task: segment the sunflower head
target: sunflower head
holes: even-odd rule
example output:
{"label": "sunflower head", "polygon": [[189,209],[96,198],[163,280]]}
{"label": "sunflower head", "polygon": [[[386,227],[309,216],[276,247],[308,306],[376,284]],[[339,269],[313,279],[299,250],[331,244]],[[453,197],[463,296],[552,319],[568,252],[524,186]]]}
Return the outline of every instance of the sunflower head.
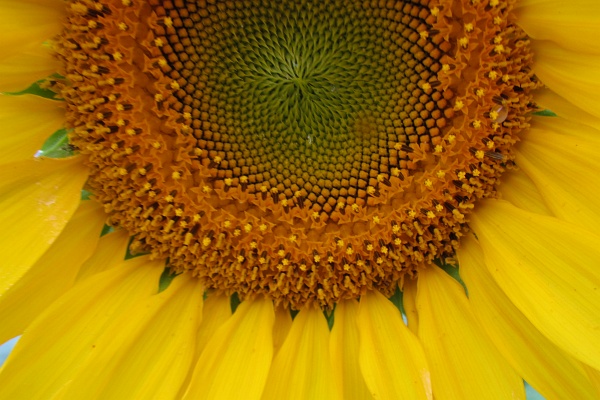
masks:
{"label": "sunflower head", "polygon": [[247,297],[263,295],[297,309],[310,302],[329,307],[341,299],[356,298],[372,288],[390,295],[407,274],[411,277],[435,259],[453,255],[476,200],[494,195],[498,177],[513,160],[512,148],[532,109],[530,90],[536,86],[530,66],[531,56],[526,35],[510,21],[508,4],[473,2],[461,4],[449,1],[395,2],[165,2],[72,2],[59,50],[69,82],[61,92],[67,103],[71,140],[91,166],[90,190],[110,215],[111,224],[125,228],[134,236],[133,250],[150,252],[153,257],[168,258],[174,271],[194,274],[210,288]]}

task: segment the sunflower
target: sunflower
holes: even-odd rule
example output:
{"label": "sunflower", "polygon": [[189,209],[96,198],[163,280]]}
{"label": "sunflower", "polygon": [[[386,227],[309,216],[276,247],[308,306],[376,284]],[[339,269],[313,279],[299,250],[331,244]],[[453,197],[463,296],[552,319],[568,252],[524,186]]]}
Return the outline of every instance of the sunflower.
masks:
{"label": "sunflower", "polygon": [[0,342],[23,335],[0,372],[0,398],[5,399],[314,399],[492,399],[525,398],[524,379],[548,399],[592,399],[600,397],[600,211],[600,96],[600,4],[595,0],[434,0],[379,1],[5,0],[1,1],[0,111],[3,133],[0,145],[0,192],[2,231],[0,298]]}

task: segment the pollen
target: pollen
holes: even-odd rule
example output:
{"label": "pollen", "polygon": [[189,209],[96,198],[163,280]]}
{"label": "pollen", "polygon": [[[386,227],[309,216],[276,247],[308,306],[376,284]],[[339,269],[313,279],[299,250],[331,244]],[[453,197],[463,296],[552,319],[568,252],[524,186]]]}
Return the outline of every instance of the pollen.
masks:
{"label": "pollen", "polygon": [[512,0],[416,0],[408,2],[318,1],[181,1],[79,0],[71,2],[56,52],[63,63],[61,95],[65,100],[70,142],[85,158],[91,173],[86,187],[108,212],[110,224],[125,229],[135,238],[135,247],[167,261],[173,271],[197,277],[207,289],[227,294],[238,293],[241,298],[266,297],[295,310],[313,304],[329,310],[342,299],[356,299],[372,288],[390,296],[397,286],[437,260],[452,257],[468,227],[469,216],[479,199],[497,196],[495,184],[514,158],[513,148],[535,107],[530,93],[539,85],[531,70],[532,59],[526,34],[513,24]]}

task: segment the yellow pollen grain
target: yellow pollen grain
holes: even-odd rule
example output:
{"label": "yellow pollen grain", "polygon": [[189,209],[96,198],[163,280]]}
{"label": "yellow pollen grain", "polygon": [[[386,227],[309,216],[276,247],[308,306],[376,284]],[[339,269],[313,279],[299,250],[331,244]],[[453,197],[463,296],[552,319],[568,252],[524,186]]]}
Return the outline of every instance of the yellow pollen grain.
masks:
{"label": "yellow pollen grain", "polygon": [[266,224],[262,224],[259,226],[259,230],[262,232],[265,232],[267,229],[268,228]]}
{"label": "yellow pollen grain", "polygon": [[454,110],[461,110],[464,106],[464,105],[463,101],[459,100],[458,99],[455,103],[454,108]]}
{"label": "yellow pollen grain", "polygon": [[430,179],[426,179],[424,182],[424,184],[428,189],[432,189],[433,185],[432,181]]}
{"label": "yellow pollen grain", "polygon": [[203,185],[205,186],[202,186],[202,192],[206,194],[210,193],[212,190],[213,189],[209,186],[207,185]]}
{"label": "yellow pollen grain", "polygon": [[179,180],[181,177],[181,173],[177,171],[174,171],[171,176],[175,180]]}
{"label": "yellow pollen grain", "polygon": [[230,228],[232,224],[231,221],[227,220],[225,222],[224,220],[223,227],[226,229]]}
{"label": "yellow pollen grain", "polygon": [[353,248],[351,247],[347,247],[346,250],[346,254],[349,256],[353,254],[354,252]]}
{"label": "yellow pollen grain", "polygon": [[467,37],[463,37],[459,39],[459,43],[461,47],[465,48],[467,47],[469,43],[469,39]]}
{"label": "yellow pollen grain", "polygon": [[250,223],[244,225],[244,231],[247,233],[251,232],[253,227],[251,226],[253,225],[249,224]]}
{"label": "yellow pollen grain", "polygon": [[431,211],[428,211],[427,213],[427,217],[430,219],[434,219],[435,218],[435,214]]}
{"label": "yellow pollen grain", "polygon": [[159,38],[155,39],[154,42],[155,46],[160,47],[162,47],[164,44],[163,40]]}
{"label": "yellow pollen grain", "polygon": [[279,257],[284,257],[285,255],[285,251],[281,249],[277,252],[277,253]]}
{"label": "yellow pollen grain", "polygon": [[436,172],[436,176],[441,179],[445,177],[446,172],[444,170],[440,170]]}
{"label": "yellow pollen grain", "polygon": [[174,201],[174,197],[172,195],[169,195],[165,196],[165,201],[169,203],[172,203]]}
{"label": "yellow pollen grain", "polygon": [[373,223],[375,224],[379,224],[381,221],[379,217],[379,216],[376,215],[372,217]]}
{"label": "yellow pollen grain", "polygon": [[489,115],[490,119],[495,120],[498,118],[499,114],[497,111],[493,110],[489,112]]}
{"label": "yellow pollen grain", "polygon": [[474,29],[474,27],[472,23],[468,23],[464,25],[464,30],[467,32],[472,32]]}
{"label": "yellow pollen grain", "polygon": [[123,22],[122,22],[118,24],[119,29],[122,31],[126,31],[128,28],[127,24],[126,24]]}
{"label": "yellow pollen grain", "polygon": [[486,92],[482,89],[480,88],[476,90],[475,94],[479,97],[483,97],[485,93]]}
{"label": "yellow pollen grain", "polygon": [[475,154],[476,158],[481,159],[483,159],[485,154],[484,151],[480,150],[477,150]]}
{"label": "yellow pollen grain", "polygon": [[479,120],[474,120],[472,124],[474,128],[478,129],[481,128],[482,124],[483,123]]}
{"label": "yellow pollen grain", "polygon": [[457,177],[461,180],[465,178],[466,174],[464,171],[460,171],[457,173]]}
{"label": "yellow pollen grain", "polygon": [[433,7],[430,11],[430,12],[432,16],[437,17],[439,14],[439,8],[437,7]]}
{"label": "yellow pollen grain", "polygon": [[205,237],[202,241],[203,248],[204,247],[208,247],[210,245],[211,241],[211,239],[207,237]]}
{"label": "yellow pollen grain", "polygon": [[162,145],[161,144],[160,142],[156,141],[152,143],[152,147],[156,149],[160,149]]}

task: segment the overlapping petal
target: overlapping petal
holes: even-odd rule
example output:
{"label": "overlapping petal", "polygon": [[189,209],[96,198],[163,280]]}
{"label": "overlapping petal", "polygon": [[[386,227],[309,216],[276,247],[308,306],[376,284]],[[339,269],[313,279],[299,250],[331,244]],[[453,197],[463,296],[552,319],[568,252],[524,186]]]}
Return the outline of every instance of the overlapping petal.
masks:
{"label": "overlapping petal", "polygon": [[308,308],[300,311],[295,318],[287,337],[273,361],[262,399],[267,400],[278,400],[283,398],[292,400],[315,399],[329,399],[333,400],[342,398],[341,388],[337,387],[338,380],[333,377],[335,373],[331,363],[329,349],[329,331],[327,323],[321,311],[315,308]]}
{"label": "overlapping petal", "polygon": [[574,222],[594,232],[600,224],[600,175],[596,172],[600,170],[600,159],[597,155],[600,141],[581,138],[576,134],[572,135],[557,133],[551,130],[533,127],[528,131],[527,138],[519,146],[515,161],[520,167],[532,180],[542,195],[545,203],[555,216],[568,221]]}
{"label": "overlapping petal", "polygon": [[512,302],[538,330],[554,343],[572,356],[597,369],[600,365],[600,281],[597,266],[600,259],[599,236],[574,224],[551,217],[535,214],[519,209],[507,202],[498,200],[483,200],[477,213],[473,214],[470,224],[479,240],[484,254],[486,266],[498,285]]}
{"label": "overlapping petal", "polygon": [[242,398],[250,400],[255,399],[260,399],[271,364],[273,352],[273,324],[275,318],[272,301],[264,299],[249,301],[244,301],[238,306],[235,313],[217,330],[204,349],[197,363],[189,386],[183,398],[187,400],[204,399],[231,399]]}
{"label": "overlapping petal", "polygon": [[431,378],[434,395],[447,399],[525,399],[525,394],[521,379],[480,329],[471,309],[462,286],[445,272],[438,268],[433,267],[422,271],[419,276],[416,302],[419,319],[418,335],[426,354],[431,370]]}
{"label": "overlapping petal", "polygon": [[391,398],[431,399],[432,395],[430,367],[427,362],[424,351],[416,337],[404,324],[399,311],[391,302],[378,292],[374,291],[362,296],[357,322],[360,340],[359,345],[359,357],[360,367],[365,381],[374,398]]}
{"label": "overlapping petal", "polygon": [[42,256],[59,235],[79,205],[81,189],[87,177],[87,170],[78,158],[57,160],[39,159],[0,165],[0,224],[3,228],[0,232],[2,266],[0,264],[0,293],[13,284]]}
{"label": "overlapping petal", "polygon": [[0,295],[0,318],[3,322],[0,326],[0,343],[20,334],[37,316],[57,298],[71,287],[83,262],[94,253],[106,216],[99,204],[89,201],[85,201],[80,205],[55,242],[31,268],[27,273]]}
{"label": "overlapping petal", "polygon": [[103,329],[100,336],[93,342],[91,351],[65,390],[62,390],[60,399],[154,399],[158,400],[175,398],[192,364],[194,349],[194,338],[200,321],[203,291],[198,281],[190,276],[180,276],[173,280],[168,288],[160,293],[131,302],[126,312],[112,318],[110,324]]}
{"label": "overlapping petal", "polygon": [[523,314],[517,309],[496,284],[486,268],[482,251],[474,237],[470,235],[464,239],[458,252],[461,276],[469,289],[469,303],[481,326],[516,371],[539,392],[549,399],[595,399],[596,393],[585,373],[577,362],[558,348],[539,332]]}
{"label": "overlapping petal", "polygon": [[0,164],[26,160],[32,158],[41,147],[47,138],[64,124],[64,110],[61,106],[61,102],[45,99],[40,97],[24,95],[20,96],[0,95],[0,125],[3,131],[0,137]]}
{"label": "overlapping petal", "polygon": [[583,53],[600,53],[600,43],[597,39],[598,29],[600,25],[600,3],[595,0],[575,0],[571,1],[553,0],[518,0],[515,11],[518,23],[531,38],[552,41],[567,49]]}
{"label": "overlapping petal", "polygon": [[56,395],[71,381],[86,360],[95,349],[95,344],[109,326],[124,313],[128,313],[132,305],[157,292],[158,281],[163,269],[163,262],[151,262],[145,257],[141,257],[124,262],[77,285],[49,307],[29,326],[0,372],[0,398],[11,399],[46,400]]}

